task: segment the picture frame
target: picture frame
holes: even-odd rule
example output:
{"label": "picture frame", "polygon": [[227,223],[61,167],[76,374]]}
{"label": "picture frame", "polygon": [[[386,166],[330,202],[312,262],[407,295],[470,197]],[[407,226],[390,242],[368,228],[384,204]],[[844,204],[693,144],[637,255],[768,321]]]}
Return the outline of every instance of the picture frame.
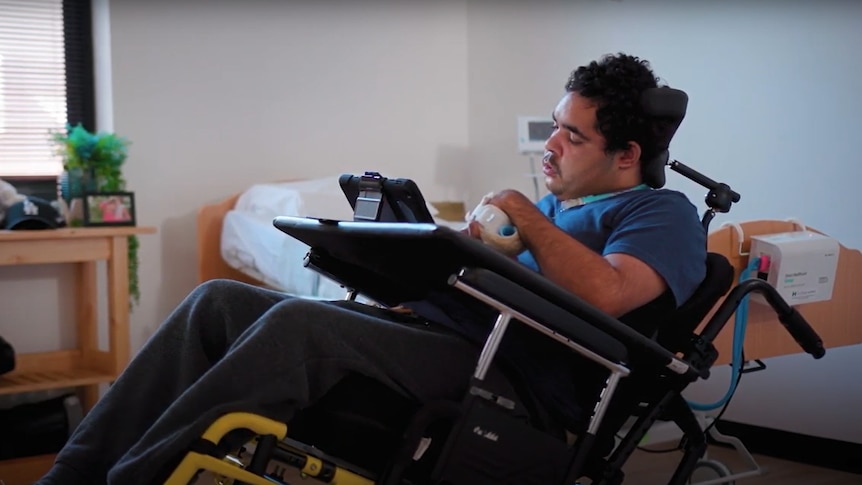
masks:
{"label": "picture frame", "polygon": [[84,202],[83,206],[83,226],[135,226],[136,222],[134,193],[123,191],[111,192],[87,193],[83,195]]}

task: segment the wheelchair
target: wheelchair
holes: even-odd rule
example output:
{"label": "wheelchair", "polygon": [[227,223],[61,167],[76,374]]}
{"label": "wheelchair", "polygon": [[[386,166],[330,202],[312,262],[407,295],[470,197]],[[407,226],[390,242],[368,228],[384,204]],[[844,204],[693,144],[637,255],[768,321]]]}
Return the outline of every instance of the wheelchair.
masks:
{"label": "wheelchair", "polygon": [[[348,299],[361,294],[384,306],[418,300],[432,291],[446,292],[454,297],[479,300],[497,313],[472,376],[465,376],[466,392],[461,400],[416,403],[381,384],[357,374],[342,381],[323,398],[285,424],[249,413],[229,413],[212,424],[180,460],[165,483],[179,485],[193,482],[204,469],[214,473],[220,483],[267,485],[287,482],[283,474],[289,467],[315,482],[343,485],[395,485],[572,484],[583,483],[617,485],[624,482],[623,465],[657,420],[672,421],[683,431],[682,457],[668,484],[686,484],[707,449],[706,435],[681,393],[691,382],[707,378],[719,354],[712,343],[743,299],[753,290],[762,294],[802,349],[820,359],[825,353],[822,342],[803,317],[763,280],[753,278],[733,286],[734,270],[723,256],[708,252],[706,277],[691,298],[664,320],[631,326],[602,313],[579,298],[487,246],[456,231],[428,223],[333,221],[294,217],[278,217],[275,226],[310,246],[304,264],[348,288]],[[532,409],[542,404],[529,400],[529,385],[515,385],[518,396],[499,395],[489,391],[484,380],[504,335],[513,325],[523,325],[564,346],[602,371],[601,380],[581,429],[567,430],[514,416],[515,401]],[[716,212],[727,212],[740,195],[668,157],[667,146],[684,115],[688,97],[682,91],[659,87],[644,95],[644,107],[663,128],[665,151],[645,165],[644,178],[652,187],[662,187],[667,166],[709,189],[702,223],[706,229]],[[381,191],[369,190],[362,195],[376,205],[387,203]],[[227,437],[240,431],[249,437],[241,446],[226,445]],[[406,265],[391,254],[429,255]],[[620,438],[625,423],[635,421]],[[715,310],[705,325],[699,326]]]}

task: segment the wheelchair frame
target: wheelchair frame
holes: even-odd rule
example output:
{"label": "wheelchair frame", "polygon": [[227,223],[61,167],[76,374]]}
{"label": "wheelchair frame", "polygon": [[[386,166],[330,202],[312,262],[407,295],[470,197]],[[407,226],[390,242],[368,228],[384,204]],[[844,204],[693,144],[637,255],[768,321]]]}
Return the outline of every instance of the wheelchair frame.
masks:
{"label": "wheelchair frame", "polygon": [[[692,411],[679,394],[691,381],[707,377],[717,354],[711,343],[746,294],[752,291],[761,291],[778,312],[781,321],[810,329],[796,310],[788,306],[765,281],[754,279],[744,282],[733,289],[699,336],[691,339],[683,358],[678,358],[667,349],[611,318],[587,321],[580,302],[552,285],[542,287],[542,296],[489,269],[463,267],[448,277],[446,284],[496,309],[498,316],[481,352],[473,374],[470,389],[462,403],[442,407],[435,417],[445,415],[455,420],[434,470],[435,478],[454,479],[447,483],[482,483],[474,481],[457,481],[459,474],[471,474],[469,467],[453,449],[463,452],[465,447],[458,440],[477,439],[473,429],[464,429],[464,424],[486,419],[493,426],[505,421],[499,415],[510,401],[504,396],[492,395],[482,389],[482,383],[511,320],[516,319],[607,369],[609,374],[586,429],[570,448],[564,441],[541,445],[541,457],[531,456],[539,464],[555,463],[554,480],[520,481],[516,483],[574,483],[583,476],[592,477],[593,483],[617,484],[622,482],[621,467],[651,426],[663,414],[669,411],[686,436],[685,453],[670,483],[676,485],[685,483],[706,448],[706,439]],[[298,449],[296,443],[287,443],[287,425],[243,413],[226,415],[213,424],[186,456],[166,483],[173,485],[188,483],[200,469],[209,469],[242,483],[259,484],[279,483],[277,477],[264,475],[270,460],[284,462],[325,483],[346,485],[399,484],[423,437],[415,433],[427,417],[420,412],[405,434],[398,461],[378,477],[312,449]],[[639,400],[648,404],[646,410],[606,460],[596,453],[593,446],[622,378],[631,376],[625,354],[614,356],[615,350],[597,351],[582,344],[584,328],[597,327],[630,349],[638,349],[665,380],[659,395]],[[296,228],[299,239],[316,232],[333,234],[345,228],[342,237],[349,237],[349,233],[373,233],[376,238],[387,232],[397,234],[403,230],[411,237],[436,237],[442,231],[454,238],[455,231],[421,224],[401,226],[382,223],[327,223],[303,218],[279,218],[282,224]],[[250,464],[243,468],[236,459],[226,461],[214,450],[227,431],[248,428],[260,436]],[[341,273],[339,280],[351,289],[368,272],[338,259],[311,242],[307,265],[328,276]],[[509,265],[509,260],[469,238],[465,243]],[[543,433],[525,425],[515,432],[532,440]],[[539,321],[532,313],[542,303],[542,312],[552,323]],[[503,303],[504,297],[513,295],[519,304]],[[804,349],[816,348],[802,339]],[[368,266],[374,266],[382,261],[367,261]],[[356,297],[357,291],[350,291],[348,298]],[[489,442],[490,435],[477,438]],[[376,290],[371,284],[372,300]]]}
{"label": "wheelchair frame", "polygon": [[[207,429],[200,441],[186,456],[165,484],[171,485],[188,484],[200,470],[209,470],[248,484],[269,485],[276,482],[256,474],[264,472],[255,463],[266,463],[273,459],[286,461],[300,469],[302,473],[326,483],[337,485],[371,485],[375,483],[369,477],[335,464],[336,460],[320,452],[317,456],[275,452],[276,442],[287,439],[287,425],[264,417],[246,413],[231,413],[220,418]],[[631,370],[623,364],[604,357],[497,299],[487,287],[512,285],[493,274],[466,268],[450,278],[450,285],[496,309],[499,314],[480,354],[473,376],[473,395],[484,380],[496,354],[500,343],[513,318],[606,368],[609,372],[604,391],[596,404],[585,435],[581,438],[584,443],[592,443],[621,379],[629,375]],[[235,460],[227,461],[212,455],[216,445],[228,432],[237,429],[248,429],[263,437],[248,468],[242,469]],[[668,353],[666,367],[678,375],[692,374],[692,366]],[[572,472],[577,473],[590,450],[590,446],[579,446],[580,453],[573,457]],[[472,275],[474,271],[493,282],[486,285],[485,291]],[[356,299],[357,291],[349,290],[346,299]],[[393,477],[382,483],[400,483],[400,477]],[[271,455],[264,460],[263,455]],[[574,483],[569,479],[564,483]]]}
{"label": "wheelchair frame", "polygon": [[[694,311],[677,348],[669,349],[595,309],[527,269],[515,270],[515,263],[474,240],[433,224],[325,221],[281,216],[273,222],[281,230],[311,246],[304,264],[347,287],[349,300],[362,293],[381,303],[399,304],[410,290],[397,287],[399,269],[379,254],[367,260],[343,252],[344,238],[369,238],[392,245],[410,238],[429,244],[455,244],[478,263],[445,268],[427,268],[448,286],[495,309],[499,313],[480,354],[463,402],[432,402],[423,406],[408,425],[395,458],[379,476],[288,438],[288,425],[246,413],[227,414],[212,424],[165,481],[169,485],[185,485],[205,468],[236,481],[235,485],[284,483],[278,474],[266,474],[267,465],[274,459],[324,483],[343,485],[402,485],[405,472],[423,448],[424,428],[435,419],[446,418],[453,422],[431,471],[430,484],[573,484],[585,476],[596,485],[617,485],[623,482],[622,466],[653,424],[668,413],[685,435],[684,455],[668,483],[684,485],[707,448],[706,436],[680,392],[695,379],[707,378],[718,353],[712,343],[744,297],[753,290],[763,294],[802,349],[818,358],[824,356],[823,343],[796,309],[789,306],[767,282],[753,278],[732,288],[730,279],[713,282],[719,291]],[[513,318],[607,369],[608,374],[585,428],[572,445],[507,416],[514,401],[482,389],[482,384]],[[666,166],[710,189],[706,199],[709,208],[701,220],[706,230],[716,211],[725,213],[740,197],[725,184],[717,183],[677,161],[669,161],[666,149],[644,166],[644,181],[655,188],[663,186]],[[661,87],[644,95],[644,108],[658,119],[667,121],[665,149],[684,115],[687,99],[684,92]],[[636,402],[620,402],[611,421],[607,420],[622,380],[632,375],[629,358],[635,355],[653,372],[649,394],[635,393]],[[494,450],[499,462],[524,458],[532,475],[491,477],[488,470],[475,470],[469,462],[477,450]],[[259,437],[249,464],[220,452],[217,446],[229,431],[247,428]],[[639,419],[611,451],[595,445],[599,436],[620,431],[619,417],[627,419],[636,411]],[[693,331],[724,294],[728,294],[699,335]],[[367,190],[362,203],[382,204],[383,190]],[[524,436],[534,441],[532,453],[523,456],[517,451]],[[584,341],[600,344],[591,349]],[[343,240],[333,244],[334,233]]]}

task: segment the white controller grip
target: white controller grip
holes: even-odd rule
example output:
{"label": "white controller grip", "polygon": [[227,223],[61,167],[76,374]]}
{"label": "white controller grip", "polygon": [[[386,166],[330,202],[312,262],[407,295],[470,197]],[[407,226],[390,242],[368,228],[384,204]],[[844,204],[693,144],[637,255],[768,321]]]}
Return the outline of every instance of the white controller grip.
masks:
{"label": "white controller grip", "polygon": [[518,254],[525,249],[519,235],[516,227],[512,225],[507,215],[499,207],[492,205],[480,204],[472,213],[468,215],[468,222],[474,220],[480,224],[481,228],[480,236],[483,242],[495,248],[508,255],[513,256]]}

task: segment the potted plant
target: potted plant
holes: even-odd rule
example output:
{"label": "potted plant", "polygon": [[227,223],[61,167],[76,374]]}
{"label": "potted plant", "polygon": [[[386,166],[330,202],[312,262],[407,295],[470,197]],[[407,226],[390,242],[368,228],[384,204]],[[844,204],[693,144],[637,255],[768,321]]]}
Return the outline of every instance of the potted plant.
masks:
{"label": "potted plant", "polygon": [[[90,132],[78,123],[75,127],[67,124],[66,131],[53,133],[52,138],[57,147],[57,153],[62,157],[64,171],[59,180],[59,196],[66,205],[65,215],[68,225],[77,226],[82,224],[80,209],[83,205],[82,199],[85,193],[114,192],[126,190],[126,182],[122,175],[122,166],[126,160],[129,141],[113,133],[99,132]],[[128,244],[129,284],[130,304],[138,303],[140,296],[138,281],[138,241],[136,236],[130,236]]]}
{"label": "potted plant", "polygon": [[73,126],[67,125],[66,132],[54,133],[53,139],[63,160],[63,166],[67,176],[68,184],[63,195],[67,202],[79,197],[85,192],[103,192],[124,190],[125,182],[122,176],[121,168],[127,157],[128,140],[112,133],[91,133],[80,124]]}

